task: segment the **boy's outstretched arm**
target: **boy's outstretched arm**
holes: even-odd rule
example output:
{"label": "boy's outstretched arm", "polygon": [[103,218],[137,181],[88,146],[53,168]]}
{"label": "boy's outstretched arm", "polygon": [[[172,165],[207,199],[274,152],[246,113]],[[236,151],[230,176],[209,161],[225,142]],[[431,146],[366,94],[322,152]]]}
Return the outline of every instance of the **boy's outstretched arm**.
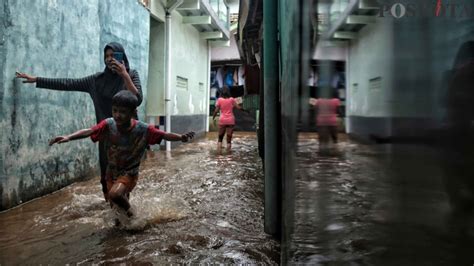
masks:
{"label": "boy's outstretched arm", "polygon": [[192,131],[181,135],[180,134],[172,133],[165,133],[165,135],[163,137],[164,140],[171,141],[179,141],[186,142],[189,140],[194,138],[195,132]]}
{"label": "boy's outstretched arm", "polygon": [[63,136],[58,136],[50,140],[49,143],[50,146],[56,143],[63,143],[68,142],[72,140],[80,139],[88,137],[92,135],[93,131],[91,128],[86,128],[88,129],[83,129],[75,132],[69,135]]}

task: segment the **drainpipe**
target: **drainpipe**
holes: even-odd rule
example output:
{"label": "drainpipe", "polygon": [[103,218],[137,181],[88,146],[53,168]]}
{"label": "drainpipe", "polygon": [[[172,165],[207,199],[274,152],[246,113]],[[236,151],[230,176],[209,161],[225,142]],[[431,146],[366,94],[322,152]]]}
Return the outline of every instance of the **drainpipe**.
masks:
{"label": "drainpipe", "polygon": [[[182,4],[183,0],[178,0],[173,3],[170,7],[164,6],[166,14],[165,27],[165,69],[166,73],[165,78],[165,117],[166,115],[165,124],[165,129],[167,132],[171,132],[171,59],[170,61],[171,53],[171,14],[178,6]],[[167,140],[166,145],[166,151],[171,151],[171,142]]]}
{"label": "drainpipe", "polygon": [[264,231],[274,236],[279,237],[281,232],[281,189],[282,187],[281,174],[279,134],[281,134],[281,129],[278,118],[280,114],[279,105],[279,59],[278,34],[278,5],[277,1],[271,0],[263,0],[263,27],[264,31],[263,46],[263,77],[264,83],[263,87],[264,93],[264,152],[265,150],[264,162]]}
{"label": "drainpipe", "polygon": [[206,98],[206,102],[205,100],[206,106],[206,120],[205,118],[206,123],[205,128],[207,133],[208,131],[209,133],[209,126],[210,106],[210,83],[211,63],[211,46],[210,41],[207,41],[208,54],[207,61],[207,81]]}
{"label": "drainpipe", "polygon": [[227,29],[230,29],[230,8],[227,2],[225,2],[226,8],[226,10],[227,14],[226,12],[227,24],[226,22]]}
{"label": "drainpipe", "polygon": [[345,85],[346,85],[345,92],[345,122],[344,120],[345,128],[345,133],[352,133],[352,130],[350,122],[351,106],[352,89],[350,77],[350,46],[348,43],[345,48],[346,52],[346,56],[345,71],[346,75],[345,80],[346,80]]}

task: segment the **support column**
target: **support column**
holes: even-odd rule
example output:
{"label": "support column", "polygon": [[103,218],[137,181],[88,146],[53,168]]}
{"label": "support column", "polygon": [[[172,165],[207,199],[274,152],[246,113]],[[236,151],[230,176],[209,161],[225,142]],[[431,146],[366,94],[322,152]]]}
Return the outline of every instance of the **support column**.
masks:
{"label": "support column", "polygon": [[281,179],[280,148],[279,137],[281,133],[281,129],[279,121],[280,110],[279,105],[279,58],[278,35],[278,2],[274,0],[263,0],[263,11],[264,15],[263,22],[264,31],[263,52],[263,57],[264,101],[264,148],[265,152],[264,161],[265,189],[264,216],[264,229],[266,233],[279,237],[281,233]]}

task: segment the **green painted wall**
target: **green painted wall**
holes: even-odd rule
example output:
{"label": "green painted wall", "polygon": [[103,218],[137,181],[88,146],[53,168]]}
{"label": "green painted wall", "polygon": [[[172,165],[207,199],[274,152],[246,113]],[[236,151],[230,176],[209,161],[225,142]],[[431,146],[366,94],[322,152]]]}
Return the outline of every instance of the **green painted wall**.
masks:
{"label": "green painted wall", "polygon": [[73,0],[69,1],[45,0],[4,0],[0,6],[1,34],[0,43],[0,125],[2,129],[0,137],[0,210],[14,206],[20,203],[56,190],[75,181],[88,177],[93,173],[97,173],[98,161],[97,147],[89,140],[82,140],[62,145],[47,147],[48,139],[56,135],[68,133],[93,125],[95,121],[94,109],[89,95],[78,92],[62,92],[40,89],[36,89],[34,85],[26,85],[15,79],[15,71],[18,70],[40,76],[78,78],[103,70],[103,48],[106,42],[117,41],[124,45],[130,60],[131,67],[137,69],[140,74],[144,93],[146,94],[148,59],[148,50],[149,12],[134,0]]}
{"label": "green painted wall", "polygon": [[[455,19],[449,18],[442,18],[430,21],[430,26],[433,30],[430,35],[430,39],[433,58],[432,62],[428,68],[431,74],[432,84],[434,91],[431,100],[431,105],[438,107],[433,109],[433,115],[437,121],[441,123],[446,113],[446,96],[448,92],[446,76],[446,73],[452,69],[459,49],[464,42],[474,40],[474,23],[472,23],[472,19],[466,18],[459,18]],[[472,10],[474,10],[474,3],[471,3]]]}

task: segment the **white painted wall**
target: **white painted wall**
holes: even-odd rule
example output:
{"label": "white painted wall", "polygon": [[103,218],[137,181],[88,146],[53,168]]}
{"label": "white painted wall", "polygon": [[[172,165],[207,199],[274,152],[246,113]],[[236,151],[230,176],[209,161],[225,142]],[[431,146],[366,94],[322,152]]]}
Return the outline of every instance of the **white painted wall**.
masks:
{"label": "white painted wall", "polygon": [[[351,40],[350,44],[347,69],[349,79],[347,83],[348,97],[348,116],[382,117],[392,115],[391,111],[393,103],[391,95],[392,95],[393,71],[392,67],[393,61],[393,48],[394,50],[392,21],[387,19],[378,19],[377,23],[365,26],[359,33],[359,37],[355,40]],[[369,80],[377,77],[381,77],[381,88],[376,90],[369,90]],[[355,83],[358,84],[357,89],[353,88]]]}
{"label": "white painted wall", "polygon": [[234,37],[234,33],[231,32],[230,45],[229,47],[212,47],[211,52],[211,61],[217,61],[236,60],[240,60],[240,56],[236,42]]}
{"label": "white painted wall", "polygon": [[[177,12],[173,12],[172,21],[172,37],[171,60],[172,64],[171,73],[171,80],[170,82],[172,90],[171,94],[172,104],[172,115],[182,115],[207,114],[207,110],[206,91],[209,86],[208,67],[208,45],[207,40],[201,39],[198,31],[192,26],[183,24],[181,15]],[[188,79],[188,89],[186,90],[177,87],[177,76]],[[203,83],[201,89],[199,83]]]}
{"label": "white painted wall", "polygon": [[[199,32],[192,25],[186,25],[182,23],[182,17],[178,12],[174,11],[171,17],[171,78],[170,83],[171,85],[172,115],[184,115],[207,114],[207,101],[206,91],[209,85],[208,68],[208,44],[206,40],[200,38]],[[160,49],[164,50],[164,28],[160,28],[155,30],[152,29],[151,34],[155,33],[161,35],[155,43],[159,47],[153,47],[149,50],[157,55],[150,55],[158,61],[163,60],[163,62],[158,62],[151,60],[149,63],[157,68],[156,77],[150,77],[150,80],[154,79],[157,86],[149,89],[150,96],[147,100],[147,116],[165,116],[164,103],[164,53],[161,57]],[[187,79],[188,89],[182,89],[177,87],[177,76]],[[152,16],[158,18],[162,15],[160,10],[157,14],[152,13]],[[162,71],[158,69],[162,67]],[[202,82],[202,86],[198,85]],[[159,44],[163,42],[162,46]]]}
{"label": "white painted wall", "polygon": [[342,61],[346,61],[347,51],[346,47],[326,46],[325,46],[320,43],[318,43],[314,52],[313,57],[314,60],[325,60]]}
{"label": "white painted wall", "polygon": [[165,114],[165,106],[164,102],[165,94],[165,24],[152,18],[150,20],[150,51],[149,56],[148,91],[146,105],[146,112],[147,116],[159,116]]}

